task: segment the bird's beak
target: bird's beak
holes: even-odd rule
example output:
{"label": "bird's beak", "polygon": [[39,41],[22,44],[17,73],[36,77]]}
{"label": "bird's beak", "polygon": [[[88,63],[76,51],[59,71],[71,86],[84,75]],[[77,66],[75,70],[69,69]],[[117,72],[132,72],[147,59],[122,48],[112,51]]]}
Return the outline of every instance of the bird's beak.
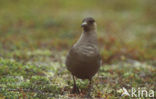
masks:
{"label": "bird's beak", "polygon": [[83,22],[81,25],[81,27],[83,27],[87,26],[87,22]]}

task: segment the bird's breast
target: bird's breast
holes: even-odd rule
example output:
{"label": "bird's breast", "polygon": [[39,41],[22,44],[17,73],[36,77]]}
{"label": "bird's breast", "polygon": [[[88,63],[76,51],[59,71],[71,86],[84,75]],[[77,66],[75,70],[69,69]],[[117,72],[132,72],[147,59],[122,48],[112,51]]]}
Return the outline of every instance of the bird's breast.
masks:
{"label": "bird's breast", "polygon": [[90,56],[94,56],[95,55],[97,51],[97,47],[95,45],[91,45],[87,44],[89,45],[83,45],[78,47],[79,52],[83,55]]}

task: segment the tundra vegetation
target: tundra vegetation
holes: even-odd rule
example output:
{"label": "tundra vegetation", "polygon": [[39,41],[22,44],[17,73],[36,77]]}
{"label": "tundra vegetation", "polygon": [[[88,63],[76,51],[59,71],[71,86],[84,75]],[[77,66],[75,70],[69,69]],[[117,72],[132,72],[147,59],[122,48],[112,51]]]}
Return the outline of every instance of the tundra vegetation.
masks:
{"label": "tundra vegetation", "polygon": [[129,91],[133,88],[145,88],[148,90],[156,90],[156,18],[156,1],[154,0],[111,0],[52,0],[0,0],[0,98],[12,99],[23,98],[27,99],[30,98],[40,99],[51,98],[61,98],[84,97],[87,92],[87,86],[89,82],[86,80],[83,81],[79,79],[77,80],[77,84],[80,89],[81,93],[78,95],[70,93],[73,85],[72,79],[64,64],[65,56],[72,45],[79,37],[82,31],[80,25],[83,18],[90,15],[96,19],[98,27],[98,40],[103,63],[98,73],[93,77],[93,88],[91,93],[91,97],[112,99],[116,97],[120,97],[124,99],[131,99],[127,96],[121,96],[123,87]]}

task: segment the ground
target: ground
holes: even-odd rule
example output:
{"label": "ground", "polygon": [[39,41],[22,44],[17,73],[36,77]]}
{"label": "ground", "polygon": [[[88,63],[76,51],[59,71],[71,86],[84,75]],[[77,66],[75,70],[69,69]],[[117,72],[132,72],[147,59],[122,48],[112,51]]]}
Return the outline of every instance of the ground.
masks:
{"label": "ground", "polygon": [[[0,68],[1,72],[0,73],[1,77],[0,82],[1,82],[0,86],[1,90],[0,96],[9,98],[13,97],[15,98],[19,97],[32,98],[53,98],[63,98],[76,97],[84,97],[87,92],[87,87],[89,82],[86,80],[82,80],[78,79],[77,82],[78,87],[82,90],[80,95],[72,94],[71,93],[73,83],[72,78],[70,74],[67,70],[63,62],[65,58],[63,53],[59,55],[61,56],[55,57],[55,54],[52,54],[51,51],[38,50],[32,53],[28,52],[26,52],[27,57],[31,60],[24,62],[26,64],[23,64],[12,59],[5,59],[1,58],[0,61]],[[128,89],[126,90],[131,90],[132,87],[137,88],[142,88],[144,87],[148,89],[155,90],[156,83],[156,70],[155,66],[153,66],[147,63],[141,63],[137,61],[131,60],[127,60],[125,61],[110,65],[102,65],[99,71],[95,76],[93,79],[93,88],[91,94],[92,97],[101,98],[110,98],[121,97],[122,91],[120,91],[123,87]]]}
{"label": "ground", "polygon": [[70,2],[67,0],[30,0],[32,1],[24,0],[6,0],[4,1],[0,1],[0,98],[12,99],[21,98],[33,98],[37,99],[54,98],[63,98],[84,97],[87,92],[88,80],[83,80],[77,79],[77,84],[81,91],[80,95],[72,94],[71,93],[73,83],[71,75],[67,70],[64,63],[66,54],[74,43],[79,37],[82,31],[80,26],[83,18],[87,16],[91,16],[95,18],[98,28],[98,40],[103,63],[98,73],[93,77],[93,88],[90,95],[94,98],[99,98],[116,99],[120,98],[127,99],[131,97],[125,96],[121,96],[124,88],[130,91],[132,87],[135,88],[145,88],[148,90],[156,90],[156,28],[156,19],[155,21],[156,13],[155,0],[132,0],[128,2],[124,0],[114,0],[110,1],[108,0],[104,1],[100,0],[81,0],[77,1],[71,0]]}

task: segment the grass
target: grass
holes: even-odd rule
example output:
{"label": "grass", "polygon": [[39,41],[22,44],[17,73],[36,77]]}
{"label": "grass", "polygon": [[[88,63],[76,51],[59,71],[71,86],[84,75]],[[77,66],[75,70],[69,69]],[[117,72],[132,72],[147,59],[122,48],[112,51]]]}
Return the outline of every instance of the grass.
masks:
{"label": "grass", "polygon": [[[0,84],[1,92],[0,96],[4,98],[17,98],[21,97],[30,98],[59,98],[80,97],[84,97],[87,91],[88,81],[86,80],[83,81],[79,79],[77,80],[77,84],[81,90],[81,94],[79,95],[70,94],[72,87],[73,82],[71,78],[70,74],[66,69],[65,65],[61,63],[63,62],[65,58],[63,56],[60,60],[60,57],[64,55],[61,55],[58,59],[57,57],[55,62],[51,61],[51,55],[45,55],[44,51],[43,51],[42,55],[34,55],[34,56],[36,60],[30,60],[24,64],[22,64],[12,59],[12,60],[0,58],[0,71],[1,69],[0,76],[1,74]],[[120,97],[122,93],[121,93],[117,91],[121,89],[124,87],[130,89],[132,87],[136,88],[140,87],[144,87],[150,89],[155,90],[155,84],[156,68],[153,66],[146,63],[141,63],[137,61],[128,60],[126,61],[110,65],[102,65],[99,71],[96,75],[93,80],[93,87],[92,94],[91,92],[92,97],[101,98],[111,98]],[[47,59],[44,58],[47,57]]]}
{"label": "grass", "polygon": [[112,99],[113,98],[121,98],[126,99],[130,97],[121,97],[121,89],[124,87],[129,90],[133,87],[143,87],[155,90],[156,82],[155,75],[156,77],[156,38],[155,28],[156,24],[156,12],[155,0],[133,0],[129,1],[121,0],[104,1],[100,0],[78,0],[80,1],[68,0],[31,0],[33,1],[25,0],[7,0],[3,1],[0,1],[0,98],[12,99],[21,98],[61,98],[84,97],[87,91],[88,81],[77,80],[77,83],[81,90],[81,95],[70,94],[73,83],[70,74],[67,70],[64,63],[65,57],[68,51],[75,41],[79,38],[81,31],[80,25],[83,18],[90,15],[96,19],[98,27],[98,36],[99,46],[101,50],[102,59],[104,64],[100,68],[99,73],[95,75],[92,93],[91,92],[92,97]]}

